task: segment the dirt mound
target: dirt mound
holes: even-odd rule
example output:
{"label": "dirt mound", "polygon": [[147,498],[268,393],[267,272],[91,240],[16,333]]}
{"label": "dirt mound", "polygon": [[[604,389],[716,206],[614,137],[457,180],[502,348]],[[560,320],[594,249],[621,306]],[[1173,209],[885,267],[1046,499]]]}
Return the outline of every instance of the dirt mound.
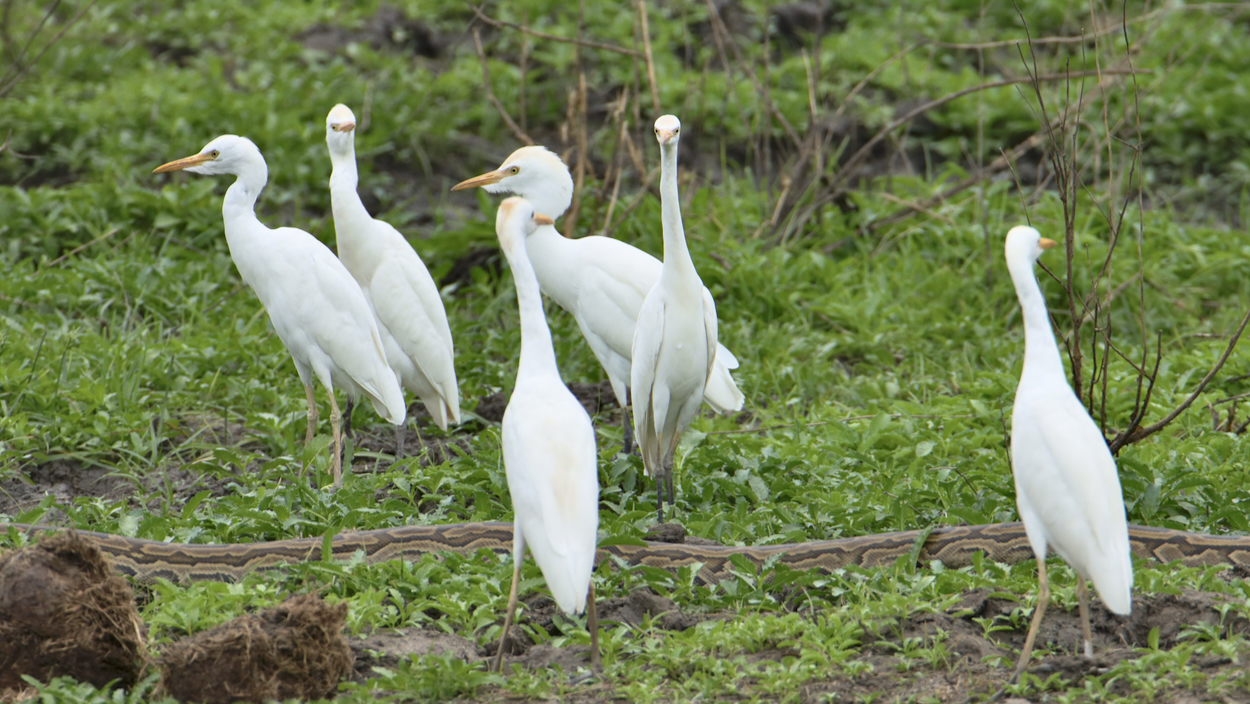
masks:
{"label": "dirt mound", "polygon": [[147,663],[142,630],[131,589],[124,580],[114,574],[113,566],[95,547],[72,532],[47,535],[37,545],[0,556],[0,690],[24,688],[23,673],[44,681],[56,676],[67,676],[99,686],[115,680],[128,687],[139,681]]}
{"label": "dirt mound", "polygon": [[259,614],[249,614],[177,642],[167,648],[160,662],[163,692],[180,700],[218,704],[240,701],[257,702],[272,700],[328,698],[333,695],[340,680],[351,673],[353,660],[350,648],[341,632],[346,620],[347,608],[345,602],[331,607],[315,595],[300,595]]}

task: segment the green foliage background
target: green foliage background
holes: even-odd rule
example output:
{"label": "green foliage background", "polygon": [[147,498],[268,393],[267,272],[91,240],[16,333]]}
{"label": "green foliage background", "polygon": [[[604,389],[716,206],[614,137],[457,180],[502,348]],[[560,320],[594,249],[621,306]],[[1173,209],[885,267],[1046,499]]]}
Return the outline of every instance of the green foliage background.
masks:
{"label": "green foliage background", "polygon": [[[438,280],[472,247],[493,246],[493,201],[483,194],[449,194],[450,184],[493,167],[518,144],[485,98],[466,7],[424,1],[392,3],[408,18],[419,18],[443,43],[435,59],[412,53],[408,25],[376,45],[362,40],[321,52],[300,42],[317,24],[364,32],[380,6],[282,0],[244,4],[193,1],[94,4],[0,104],[0,130],[9,135],[0,175],[0,479],[53,460],[106,469],[135,483],[130,500],[54,499],[3,520],[34,521],[64,514],[78,527],[157,539],[211,542],[255,541],[413,523],[511,519],[496,427],[479,419],[459,434],[468,448],[426,468],[418,457],[354,475],[336,496],[294,480],[304,459],[326,471],[325,438],[303,449],[304,400],[288,356],[228,258],[219,211],[225,179],[150,175],[156,165],[194,152],[219,133],[246,134],[268,157],[271,181],[258,206],[262,221],[305,228],[332,245],[323,116],[338,101],[370,112],[357,140],[364,196],[411,240]],[[721,340],[738,355],[747,415],[698,418],[680,454],[678,513],[691,533],[733,544],[792,542],[948,524],[1016,519],[1006,446],[1023,345],[1015,297],[1001,262],[1001,236],[1027,214],[1014,178],[997,178],[896,225],[869,233],[873,221],[934,193],[1039,129],[1029,86],[997,88],[951,102],[895,143],[925,166],[859,182],[848,202],[779,247],[761,230],[778,194],[777,170],[751,156],[751,139],[787,140],[737,62],[729,73],[705,31],[706,5],[674,1],[649,8],[661,104],[683,118],[683,162],[691,166],[684,220],[697,266],[719,302]],[[1250,26],[1244,13],[1134,5],[1097,10],[1099,21],[1128,17],[1139,91],[1114,90],[1106,103],[1113,118],[1135,99],[1144,143],[1144,213],[1129,205],[1130,232],[1140,222],[1144,312],[1135,293],[1117,299],[1111,314],[1127,357],[1141,358],[1140,317],[1165,351],[1147,420],[1159,418],[1183,399],[1217,358],[1250,299],[1243,212],[1250,119]],[[601,596],[648,584],[694,610],[778,611],[780,586],[803,585],[805,604],[829,610],[818,622],[746,618],[686,634],[613,632],[606,638],[610,678],[627,698],[723,696],[749,677],[757,697],[774,696],[820,675],[856,652],[861,621],[935,608],[983,583],[1023,593],[1032,588],[1029,569],[988,566],[967,572],[888,571],[819,578],[809,575],[748,576],[720,588],[695,587],[688,576],[600,569]],[[821,48],[816,96],[823,116],[838,108],[868,136],[913,102],[1026,73],[1015,44],[974,52],[951,45],[1023,38],[1022,18],[1010,4],[946,1],[840,5]],[[309,566],[238,585],[159,586],[144,610],[158,642],[276,601],[286,589],[318,588],[352,602],[352,628],[423,625],[487,641],[497,636],[509,565],[453,557],[414,565]],[[1192,408],[1167,430],[1120,453],[1120,471],[1131,522],[1209,532],[1250,531],[1242,502],[1250,496],[1244,435],[1213,431],[1208,403],[1250,390],[1240,349]],[[478,267],[467,280],[444,288],[465,404],[512,385],[520,337],[509,275]],[[516,116],[521,88],[519,56],[527,55],[525,123],[556,149],[577,64],[573,46],[490,29],[483,34],[495,93]],[[602,530],[606,538],[641,537],[654,518],[638,460],[616,456],[621,429],[604,413],[595,419],[601,450]],[[769,83],[772,100],[791,125],[808,126],[810,33],[791,44],[772,25]],[[433,659],[381,675],[366,686],[451,697],[501,682],[457,662]],[[594,106],[642,84],[631,56],[586,49],[582,59]],[[493,16],[561,36],[575,34],[577,5],[526,0],[485,8]],[[548,306],[565,380],[597,382],[603,374],[568,315]],[[1082,70],[1123,55],[1123,35],[1109,32],[1099,45],[1039,46],[1042,73]],[[1089,7],[1048,0],[1024,11],[1031,36],[1079,35],[1090,23]],[[586,0],[584,33],[595,40],[634,48],[634,13],[611,2]],[[1083,194],[1076,227],[1081,260],[1101,261],[1109,230],[1096,208],[1109,184],[1095,181]],[[1109,366],[1108,431],[1123,426],[1133,406],[1136,372],[1119,357]],[[658,200],[646,195],[614,236],[659,254]],[[723,654],[820,640],[787,668],[760,673]],[[754,66],[762,64],[765,3],[743,0],[736,42]],[[1026,186],[1028,218],[1046,234],[1058,234],[1063,215],[1054,191]],[[1237,589],[1203,574],[1139,571],[1138,587]],[[610,193],[593,178],[582,193],[581,235],[604,221]],[[178,467],[218,479],[227,490],[180,497],[167,473]],[[14,1],[5,33],[24,38],[40,23],[44,7]],[[565,686],[535,673],[518,673],[503,684],[513,694],[544,696]],[[632,130],[649,168],[656,163],[645,88]],[[602,172],[616,135],[595,108],[590,150]],[[1135,242],[1119,250],[1116,285],[1137,272]],[[1042,275],[1060,329],[1067,326],[1060,286]],[[852,89],[904,47],[929,42],[881,70],[843,106]],[[62,27],[85,3],[58,4],[48,31]],[[243,440],[222,446],[212,429],[245,428]],[[1057,567],[1060,599],[1071,603],[1072,575]],[[586,640],[572,621],[555,643]],[[1063,83],[1045,88],[1051,106],[1063,101]],[[537,568],[529,566],[526,588],[542,588]],[[688,652],[681,671],[659,671]]]}

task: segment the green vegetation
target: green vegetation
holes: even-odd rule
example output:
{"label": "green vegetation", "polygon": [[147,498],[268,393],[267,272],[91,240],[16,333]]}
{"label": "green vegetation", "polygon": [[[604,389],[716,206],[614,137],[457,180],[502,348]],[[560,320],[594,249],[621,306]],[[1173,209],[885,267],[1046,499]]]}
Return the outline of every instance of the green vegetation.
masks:
{"label": "green vegetation", "polygon": [[[332,245],[323,117],[339,101],[362,116],[358,146],[365,203],[407,234],[437,280],[493,240],[493,198],[446,192],[456,181],[496,166],[518,143],[485,95],[467,7],[420,0],[339,8],[327,2],[97,4],[60,3],[34,47],[86,12],[0,102],[0,263],[0,508],[0,520],[61,522],[81,528],[180,542],[248,542],[408,524],[511,519],[497,425],[475,417],[448,435],[423,425],[425,441],[447,447],[433,462],[359,449],[343,490],[327,494],[328,423],[313,447],[303,448],[304,398],[290,359],[228,257],[219,212],[226,179],[148,173],[225,132],[250,136],[269,159],[270,183],[258,206],[264,222],[302,227]],[[720,4],[727,34],[717,33],[704,2],[677,2],[648,7],[660,103],[683,119],[685,224],[695,262],[718,303],[721,340],[738,356],[747,414],[697,419],[679,454],[677,517],[692,534],[729,544],[767,544],[1016,518],[1006,439],[1023,346],[1015,297],[1001,261],[1001,236],[1027,216],[1044,234],[1062,239],[1063,209],[1040,149],[957,194],[943,191],[1037,132],[1041,115],[1028,82],[973,93],[930,110],[865,154],[872,169],[844,175],[837,166],[882,127],[925,100],[1028,73],[1015,44],[976,51],[952,45],[1023,39],[1023,22],[1011,4],[958,1],[850,4],[832,13],[818,54],[813,33],[787,34],[774,14],[765,62],[762,1]],[[1160,332],[1163,354],[1145,422],[1157,420],[1181,403],[1218,359],[1250,301],[1250,251],[1243,238],[1250,126],[1250,23],[1241,9],[1125,8],[1137,74],[1044,81],[1048,114],[1084,95],[1083,141],[1078,157],[1086,181],[1078,191],[1076,287],[1087,291],[1113,231],[1097,208],[1129,206],[1110,284],[1115,345],[1137,364]],[[887,674],[900,682],[889,698],[950,700],[949,690],[906,687],[963,665],[944,630],[917,634],[914,614],[952,615],[970,591],[1020,599],[1019,608],[982,619],[983,635],[1022,631],[1037,594],[1032,564],[961,569],[909,566],[817,576],[775,567],[709,588],[681,574],[603,564],[594,578],[601,600],[649,587],[701,621],[687,630],[607,624],[603,684],[570,684],[567,672],[515,669],[505,678],[485,673],[484,665],[437,654],[375,667],[369,679],[345,685],[340,700],[564,697],[664,701],[868,700]],[[603,229],[654,254],[661,252],[658,199],[636,195],[647,181],[618,140],[620,118],[647,170],[657,163],[645,62],[624,53],[551,42],[479,23],[495,96],[533,138],[563,153],[585,127],[591,160],[577,221],[578,235]],[[484,555],[399,564],[311,564],[233,584],[155,585],[142,609],[157,645],[306,590],[351,603],[350,631],[410,627],[440,630],[484,645],[498,638],[511,564]],[[1239,348],[1186,414],[1118,455],[1130,522],[1215,533],[1250,531],[1250,449],[1223,399],[1250,391],[1245,354]],[[1244,670],[1208,664],[1242,657],[1250,587],[1224,572],[1137,564],[1136,588],[1148,596],[1197,589],[1229,595],[1222,621],[1147,640],[1100,671],[1039,673],[1020,690],[1057,701],[1152,701],[1180,691],[1211,699],[1250,688]],[[520,340],[510,275],[482,264],[444,286],[465,407],[511,387]],[[637,457],[621,458],[618,414],[599,413],[603,536],[642,538],[653,519],[653,498]],[[1124,62],[1123,35],[1116,28],[1087,43],[1036,44],[1038,74],[1107,70]],[[1034,39],[1115,26],[1122,10],[1050,1],[1028,4],[1024,16]],[[577,5],[526,0],[483,8],[487,15],[567,38],[577,34]],[[604,376],[569,315],[548,306],[564,379],[596,383]],[[805,221],[797,215],[820,198],[820,184],[808,190],[786,124],[802,139],[825,139],[824,181],[854,185]],[[636,14],[604,0],[585,0],[585,38],[634,50]],[[46,7],[1,1],[0,84]],[[1105,399],[1108,436],[1125,426],[1135,404],[1137,374],[1124,357],[1112,357]],[[49,464],[102,476],[107,491],[56,491],[35,504],[22,481]],[[62,680],[40,687],[48,701],[130,701],[151,692],[104,692]],[[551,630],[521,622],[535,642],[565,647],[589,642],[583,620],[557,617]],[[1052,561],[1054,600],[1073,609],[1075,574]],[[1061,284],[1042,276],[1060,330],[1072,327]],[[355,422],[388,448],[391,435],[365,408]],[[567,108],[580,69],[589,87],[585,113]],[[1002,667],[971,675],[986,695],[1006,676]],[[541,573],[530,562],[523,588],[541,591]],[[1138,128],[1143,139],[1142,165],[1129,174]],[[776,113],[757,88],[766,68]],[[1042,259],[1061,278],[1063,253]],[[1138,296],[1137,227],[1145,285]],[[357,39],[315,46],[313,35]],[[1010,666],[1010,648],[986,663]],[[609,170],[622,175],[615,204]]]}

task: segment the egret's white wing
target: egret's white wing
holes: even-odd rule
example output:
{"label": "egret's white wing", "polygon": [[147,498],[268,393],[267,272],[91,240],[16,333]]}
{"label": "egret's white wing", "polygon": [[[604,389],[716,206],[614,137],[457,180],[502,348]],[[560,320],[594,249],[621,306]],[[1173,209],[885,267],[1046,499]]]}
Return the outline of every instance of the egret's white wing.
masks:
{"label": "egret's white wing", "polygon": [[[380,415],[392,423],[402,422],[406,412],[402,395],[388,366],[378,329],[360,287],[330,250],[309,234],[296,228],[279,228],[265,233],[267,253],[262,269],[240,270],[264,304],[280,337],[294,356],[302,356],[313,369],[338,370],[373,401]],[[382,374],[380,364],[387,369]]]}
{"label": "egret's white wing", "polygon": [[540,567],[557,604],[567,613],[581,612],[584,608],[594,562],[598,519],[598,489],[597,458],[591,421],[578,401],[558,381],[549,388],[518,387],[511,399],[503,420],[504,459],[508,482],[518,526],[522,530],[526,544]]}
{"label": "egret's white wing", "polygon": [[707,343],[706,347],[707,353],[707,371],[705,376],[710,378],[714,370],[714,363],[718,348],[718,322],[716,312],[715,302],[708,289],[703,287],[703,311],[705,332]]}
{"label": "egret's white wing", "polygon": [[[375,312],[418,371],[421,378],[403,381],[428,404],[436,397],[453,422],[459,422],[459,398],[450,333],[441,299],[424,265],[409,247],[410,258],[397,249],[379,264],[371,280],[370,293]],[[436,420],[443,414],[431,408]]]}
{"label": "egret's white wing", "polygon": [[1012,453],[1018,491],[1026,497],[1027,503],[1043,526],[1049,543],[1080,572],[1092,580],[1107,606],[1117,613],[1127,613],[1131,606],[1132,571],[1124,503],[1116,467],[1105,440],[1088,414],[1062,379],[1056,384],[1021,384],[1013,420]]}
{"label": "egret's white wing", "polygon": [[660,441],[661,429],[656,426],[657,422],[663,423],[668,413],[669,391],[662,383],[658,384],[656,372],[664,335],[665,311],[662,296],[650,294],[644,303],[638,317],[632,348],[631,383],[636,439],[644,458],[650,458],[651,462],[644,462],[645,467],[658,466],[661,455]]}

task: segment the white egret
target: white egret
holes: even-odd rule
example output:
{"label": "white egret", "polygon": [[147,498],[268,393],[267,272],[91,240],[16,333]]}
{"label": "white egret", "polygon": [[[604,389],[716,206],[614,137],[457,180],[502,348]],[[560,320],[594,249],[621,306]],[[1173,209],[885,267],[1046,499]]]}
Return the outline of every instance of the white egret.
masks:
{"label": "white egret", "polygon": [[[459,399],[451,334],[439,290],[420,257],[393,226],[370,216],[357,193],[358,175],[354,148],[355,116],[347,106],[338,104],[327,114],[326,139],[334,169],[330,179],[331,200],[340,259],[360,286],[375,316],[387,359],[401,386],[420,398],[440,429],[446,430],[449,422],[460,423]],[[397,427],[397,457],[403,457],[402,426]]]}
{"label": "white egret", "polygon": [[672,466],[674,451],[702,402],[717,352],[717,321],[714,301],[702,282],[689,254],[684,234],[677,183],[677,159],[681,122],[673,115],[663,115],[655,121],[655,132],[661,149],[662,167],[660,188],[664,245],[664,258],[660,279],[647,295],[639,311],[632,349],[631,384],[636,435],[646,470],[656,479],[658,519],[663,522],[663,499],[666,491],[670,505],[674,502]]}
{"label": "white egret", "polygon": [[[625,450],[630,452],[629,387],[634,327],[644,298],[660,278],[662,266],[658,259],[624,242],[600,235],[571,240],[560,235],[553,226],[542,226],[528,241],[529,253],[542,291],[573,316],[589,345],[606,372],[624,414]],[[568,169],[558,156],[541,146],[529,146],[514,151],[498,169],[457,184],[452,191],[481,186],[490,193],[513,193],[528,199],[539,212],[558,218],[571,204],[574,184]],[[738,361],[728,349],[718,345],[715,370],[708,381],[704,399],[718,413],[741,410],[744,399],[729,371],[738,367]]]}
{"label": "white egret", "polygon": [[599,492],[595,436],[589,415],[561,380],[535,274],[527,253],[527,240],[539,227],[553,223],[522,198],[512,197],[500,204],[495,227],[502,249],[512,270],[520,315],[522,340],[519,366],[515,385],[502,421],[504,464],[515,516],[513,552],[513,579],[495,669],[501,671],[506,638],[516,606],[520,569],[527,546],[532,551],[558,606],[567,613],[580,613],[587,609],[594,670],[599,668],[597,620],[592,579],[596,548]]}
{"label": "white egret", "polygon": [[380,416],[397,426],[403,423],[406,411],[401,389],[387,363],[380,334],[360,287],[330,249],[302,229],[286,227],[272,229],[259,222],[253,206],[267,182],[267,165],[256,144],[243,137],[225,134],[209,142],[199,153],[162,165],[154,173],[184,170],[200,174],[237,176],[222,200],[226,242],[241,277],[255,292],[269,314],[275,330],[291,354],[305,388],[308,405],[307,445],[312,439],[318,416],[313,386],[314,377],[325,387],[330,399],[334,457],[331,464],[335,487],[342,485],[340,414],[333,388],[342,388],[352,397],[367,396]]}
{"label": "white egret", "polygon": [[1028,664],[1034,640],[1050,597],[1045,562],[1048,547],[1052,547],[1078,573],[1078,593],[1086,658],[1092,656],[1086,580],[1092,581],[1104,603],[1114,613],[1127,616],[1131,611],[1132,567],[1125,509],[1116,466],[1101,432],[1070,387],[1048,317],[1046,304],[1032,267],[1043,251],[1056,245],[1031,227],[1017,226],[1008,232],[1005,249],[1006,261],[1022,310],[1025,329],[1025,358],[1013,408],[1011,452],[1019,512],[1037,560],[1039,585],[1038,601],[1013,678],[1018,678]]}

